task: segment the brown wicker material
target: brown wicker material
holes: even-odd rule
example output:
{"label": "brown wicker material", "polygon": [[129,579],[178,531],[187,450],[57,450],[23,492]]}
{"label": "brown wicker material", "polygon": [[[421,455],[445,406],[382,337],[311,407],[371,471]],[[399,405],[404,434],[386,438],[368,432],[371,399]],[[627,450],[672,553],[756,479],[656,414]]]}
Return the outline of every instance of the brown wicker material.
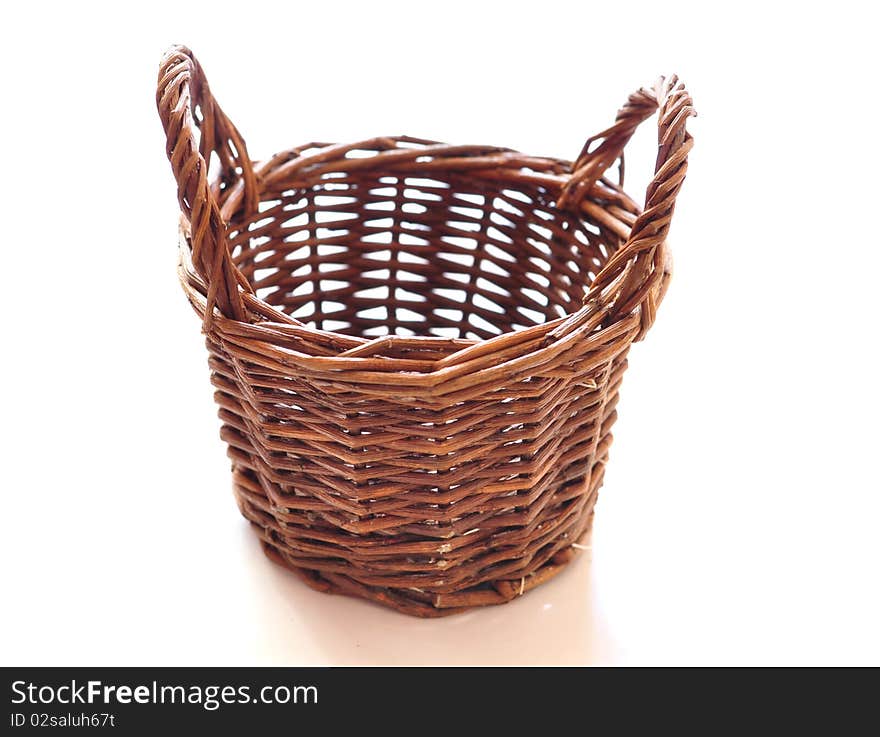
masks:
{"label": "brown wicker material", "polygon": [[[649,330],[671,274],[665,241],[692,141],[684,125],[693,112],[691,98],[675,76],[632,95],[612,126],[588,141],[576,162],[529,156],[493,146],[454,146],[406,137],[381,137],[346,145],[313,143],[252,163],[243,139],[213,98],[202,70],[188,49],[176,46],[162,59],[157,100],[183,213],[180,275],[187,297],[202,319],[239,509],[257,528],[267,554],[319,590],[364,597],[413,615],[436,616],[509,601],[555,575],[573,557],[589,528],[606,464],[619,389],[630,345]],[[659,155],[643,210],[604,174],[617,161],[636,126],[659,109]],[[209,181],[207,164],[212,160],[218,175]]]}

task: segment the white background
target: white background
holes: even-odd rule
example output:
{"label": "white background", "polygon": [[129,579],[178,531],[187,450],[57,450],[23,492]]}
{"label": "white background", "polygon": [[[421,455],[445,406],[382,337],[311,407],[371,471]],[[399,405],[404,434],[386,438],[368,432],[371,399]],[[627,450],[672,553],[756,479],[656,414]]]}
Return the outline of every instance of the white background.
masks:
{"label": "white background", "polygon": [[[114,5],[7,3],[0,12],[2,72],[2,282],[2,610],[0,653],[9,664],[880,663],[878,416],[878,114],[876,28],[862,3],[792,4],[558,3],[236,3]],[[689,125],[697,142],[671,233],[676,275],[650,337],[632,350],[607,478],[597,510],[593,549],[553,582],[510,604],[439,621],[417,621],[367,603],[315,593],[266,559],[234,503],[198,324],[176,283],[177,203],[154,100],[157,65],[167,45],[188,43],[199,56],[222,105],[244,134],[256,159],[311,140],[344,141],[404,133],[458,143],[494,143],[538,154],[574,158],[586,137],[605,127],[631,90],[673,70],[689,85],[700,115]],[[628,155],[629,191],[640,200],[654,160],[654,121],[645,125]]]}

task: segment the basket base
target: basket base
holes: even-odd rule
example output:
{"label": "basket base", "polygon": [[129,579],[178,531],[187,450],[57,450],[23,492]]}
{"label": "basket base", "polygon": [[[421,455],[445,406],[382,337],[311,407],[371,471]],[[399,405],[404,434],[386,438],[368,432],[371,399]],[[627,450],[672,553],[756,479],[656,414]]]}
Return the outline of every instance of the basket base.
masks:
{"label": "basket base", "polygon": [[[474,588],[449,594],[432,594],[412,589],[395,589],[365,585],[346,575],[304,568],[290,562],[285,553],[264,536],[260,535],[263,551],[270,560],[294,572],[310,587],[324,593],[345,595],[369,600],[408,615],[426,618],[437,618],[465,612],[478,607],[497,605],[507,603],[556,576],[580,552],[576,546],[589,536],[592,528],[593,508],[597,494],[593,494],[589,510],[584,514],[582,528],[573,536],[577,542],[558,551],[542,566],[526,577],[514,580],[502,579],[491,581]],[[264,529],[255,524],[261,533]]]}

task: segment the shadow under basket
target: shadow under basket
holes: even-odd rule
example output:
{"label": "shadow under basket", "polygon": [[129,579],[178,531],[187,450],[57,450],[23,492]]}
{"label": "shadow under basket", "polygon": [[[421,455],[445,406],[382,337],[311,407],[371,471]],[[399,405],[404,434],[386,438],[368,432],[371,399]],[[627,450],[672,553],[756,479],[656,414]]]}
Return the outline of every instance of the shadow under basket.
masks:
{"label": "shadow under basket", "polygon": [[[382,137],[347,145],[311,143],[256,163],[249,158],[244,140],[214,100],[200,66],[188,48],[173,47],[160,66],[157,100],[183,213],[180,276],[187,297],[203,321],[222,429],[232,462],[235,494],[242,514],[256,526],[267,554],[319,590],[367,598],[411,615],[438,616],[509,601],[557,574],[583,546],[606,465],[620,386],[629,347],[649,330],[671,274],[665,238],[693,140],[684,127],[693,110],[689,94],[674,76],[632,95],[611,127],[589,140],[575,162],[525,155],[500,147],[447,145],[405,137]],[[659,155],[643,210],[605,174],[619,159],[636,126],[659,109]]]}

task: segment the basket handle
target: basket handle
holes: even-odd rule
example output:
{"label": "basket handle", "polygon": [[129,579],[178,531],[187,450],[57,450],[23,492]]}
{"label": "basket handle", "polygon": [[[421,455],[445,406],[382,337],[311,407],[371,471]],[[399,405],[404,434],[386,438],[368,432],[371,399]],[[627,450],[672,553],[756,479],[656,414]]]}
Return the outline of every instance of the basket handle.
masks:
{"label": "basket handle", "polygon": [[573,171],[556,204],[561,208],[578,204],[589,194],[594,184],[615,161],[623,156],[623,151],[638,125],[659,109],[658,152],[654,176],[647,189],[644,208],[635,221],[625,244],[615,252],[593,282],[587,300],[597,299],[599,294],[610,289],[601,301],[610,305],[609,319],[628,314],[639,307],[641,327],[636,340],[642,339],[653,323],[658,305],[664,294],[670,263],[665,244],[676,200],[687,170],[687,157],[694,141],[686,129],[687,118],[696,115],[690,95],[675,75],[667,78],[660,78],[651,90],[643,88],[632,94],[618,113],[614,125],[588,140],[573,167]]}
{"label": "basket handle", "polygon": [[[193,264],[207,286],[205,328],[210,327],[215,305],[224,315],[242,321],[246,314],[238,287],[250,292],[252,288],[232,261],[227,242],[227,229],[220,212],[220,198],[239,181],[243,181],[244,205],[248,212],[256,210],[258,205],[257,182],[244,140],[213,97],[203,70],[191,51],[183,46],[174,46],[165,53],[160,66],[156,99],[167,140],[166,150],[178,187],[178,197],[181,210],[189,222]],[[219,177],[213,185],[209,185],[209,164],[212,154],[216,154],[220,167]]]}

